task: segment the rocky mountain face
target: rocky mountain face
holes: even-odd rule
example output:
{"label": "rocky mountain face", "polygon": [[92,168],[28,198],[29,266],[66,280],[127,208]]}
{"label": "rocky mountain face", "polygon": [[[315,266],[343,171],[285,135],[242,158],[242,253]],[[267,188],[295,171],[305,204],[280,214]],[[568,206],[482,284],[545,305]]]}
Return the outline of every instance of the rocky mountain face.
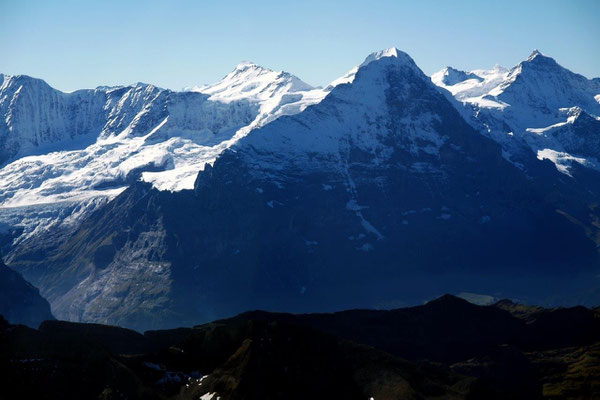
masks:
{"label": "rocky mountain face", "polygon": [[53,319],[48,302],[40,296],[38,289],[23,279],[21,275],[5,265],[0,254],[0,314],[12,324],[22,324],[36,329],[42,321]]}
{"label": "rocky mountain face", "polygon": [[391,49],[371,55],[342,81],[327,89],[326,98],[294,115],[282,116],[239,137],[196,176],[193,190],[161,191],[147,183],[137,182],[86,218],[74,230],[62,232],[60,240],[53,240],[53,231],[32,236],[10,252],[9,259],[50,300],[54,314],[62,319],[117,324],[141,330],[207,321],[255,308],[292,311],[324,311],[355,307],[385,308],[421,302],[442,292],[472,292],[553,304],[593,303],[597,300],[598,224],[597,194],[592,190],[596,172],[583,167],[576,178],[567,176],[532,152],[522,152],[519,167],[506,158],[505,149],[467,123],[454,102],[429,80],[407,54]]}
{"label": "rocky mountain face", "polygon": [[249,312],[231,318],[193,327],[140,333],[113,326],[55,321],[44,322],[38,330],[10,325],[0,318],[0,367],[4,370],[2,392],[7,397],[62,399],[98,398],[161,399],[255,399],[276,398],[359,399],[369,398],[386,399],[409,398],[432,399],[590,399],[598,390],[600,350],[598,343],[600,328],[597,312],[582,307],[555,309],[525,306],[505,300],[491,306],[477,306],[455,297],[447,295],[420,306],[390,310],[352,310],[327,314],[282,314],[263,312]]}

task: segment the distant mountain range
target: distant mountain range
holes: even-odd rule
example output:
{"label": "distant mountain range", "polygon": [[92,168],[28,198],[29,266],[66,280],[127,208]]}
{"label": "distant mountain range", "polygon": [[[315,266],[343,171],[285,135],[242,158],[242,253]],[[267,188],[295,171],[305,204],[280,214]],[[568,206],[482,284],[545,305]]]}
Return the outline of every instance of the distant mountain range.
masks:
{"label": "distant mountain range", "polygon": [[448,67],[428,78],[408,55],[394,48],[370,54],[363,63],[324,89],[314,88],[292,75],[244,62],[217,84],[175,92],[144,84],[61,93],[39,80],[23,76],[1,76],[0,99],[0,227],[7,264],[19,272],[47,298],[56,317],[67,320],[116,324],[142,330],[195,324],[253,309],[302,312],[361,307],[385,308],[419,303],[445,292],[468,292],[547,305],[596,304],[600,301],[599,267],[600,225],[600,81],[572,73],[538,51],[512,69],[460,71]]}

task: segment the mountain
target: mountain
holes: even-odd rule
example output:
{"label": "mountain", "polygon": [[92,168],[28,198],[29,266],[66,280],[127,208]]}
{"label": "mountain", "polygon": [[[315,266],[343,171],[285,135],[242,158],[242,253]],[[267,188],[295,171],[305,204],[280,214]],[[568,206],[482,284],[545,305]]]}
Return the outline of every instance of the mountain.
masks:
{"label": "mountain", "polygon": [[211,100],[229,103],[229,102],[245,100],[249,102],[259,104],[261,113],[251,126],[259,126],[282,115],[294,114],[303,110],[306,106],[319,102],[324,96],[326,92],[321,89],[312,87],[293,75],[283,71],[275,71],[262,67],[250,62],[243,62],[216,84],[192,88],[191,90],[210,95]]}
{"label": "mountain", "polygon": [[571,171],[577,165],[599,170],[600,166],[598,162],[600,158],[600,118],[594,117],[577,106],[566,110],[567,120],[544,128],[527,128],[524,138],[527,143],[536,153],[539,159],[548,159],[554,163],[559,171],[571,176]]}
{"label": "mountain", "polygon": [[502,66],[496,65],[492,70],[483,70],[463,71],[455,69],[451,67],[447,67],[435,73],[431,77],[432,81],[437,85],[451,92],[458,100],[466,102],[470,104],[481,104],[485,103],[484,96],[488,94],[491,90],[496,88],[507,79],[510,71]]}
{"label": "mountain", "polygon": [[53,89],[43,81],[26,76],[9,76],[0,74],[0,112],[2,116],[0,124],[0,164],[18,155],[26,155],[36,150],[73,142],[83,142],[93,140],[89,135],[95,131],[100,132],[103,124],[103,108],[106,101],[106,95],[100,91],[84,90],[71,93],[62,93]]}
{"label": "mountain", "polygon": [[[587,78],[572,72],[558,64],[555,60],[535,50],[526,60],[509,70],[497,67],[490,71],[478,70],[468,72],[458,71],[449,79],[447,69],[432,75],[432,81],[449,92],[465,106],[459,108],[475,127],[502,145],[507,159],[524,169],[522,153],[532,151],[540,159],[547,159],[554,163],[559,171],[569,175],[580,166],[599,171],[598,154],[594,152],[597,128],[592,127],[600,121],[600,80]],[[558,133],[555,128],[572,124],[581,112],[585,115],[586,127],[574,130],[567,128]],[[586,142],[585,148],[576,144]],[[592,189],[598,190],[597,183]],[[588,139],[582,139],[583,134]]]}
{"label": "mountain", "polygon": [[453,86],[459,83],[463,83],[466,81],[475,80],[469,83],[475,84],[483,82],[484,78],[472,72],[467,72],[455,69],[449,66],[433,75],[432,76],[432,81],[437,82],[441,84],[449,86]]}
{"label": "mountain", "polygon": [[41,80],[23,76],[1,76],[0,97],[0,224],[12,229],[1,229],[10,235],[13,246],[51,225],[55,230],[70,231],[74,222],[116,196],[132,182],[141,179],[162,190],[191,189],[198,171],[251,129],[283,115],[297,113],[324,96],[326,92],[311,87],[289,73],[277,72],[248,63],[239,66],[216,85],[176,92],[141,83],[129,86],[108,87],[65,93],[55,90]]}
{"label": "mountain", "polygon": [[324,99],[296,114],[283,116],[240,137],[197,174],[193,190],[163,191],[139,181],[83,219],[77,227],[58,236],[53,230],[28,238],[10,252],[9,259],[49,300],[57,317],[70,320],[116,324],[141,330],[186,325],[211,320],[255,308],[301,312],[360,307],[386,308],[422,302],[444,292],[484,293],[546,304],[590,304],[596,301],[598,254],[597,196],[586,183],[567,177],[546,161],[540,161],[533,152],[522,154],[527,171],[506,160],[503,148],[467,123],[454,103],[420,70],[408,55],[394,48],[372,54],[340,83],[330,86]]}
{"label": "mountain", "polygon": [[39,291],[28,282],[24,280],[22,276],[5,265],[0,254],[0,314],[14,324],[22,324],[30,327],[37,328],[42,321],[53,319],[48,302],[40,296]]}
{"label": "mountain", "polygon": [[[10,325],[0,317],[0,365],[3,371],[2,394],[12,398],[69,398],[192,399],[339,398],[508,399],[591,398],[596,391],[600,376],[598,368],[600,328],[596,312],[582,307],[554,310],[531,307],[526,320],[506,310],[527,307],[505,300],[490,306],[476,306],[449,294],[420,306],[390,310],[351,310],[327,314],[281,314],[256,311],[194,327],[140,333],[113,326],[47,320],[37,329]],[[575,329],[564,329],[567,323]]]}

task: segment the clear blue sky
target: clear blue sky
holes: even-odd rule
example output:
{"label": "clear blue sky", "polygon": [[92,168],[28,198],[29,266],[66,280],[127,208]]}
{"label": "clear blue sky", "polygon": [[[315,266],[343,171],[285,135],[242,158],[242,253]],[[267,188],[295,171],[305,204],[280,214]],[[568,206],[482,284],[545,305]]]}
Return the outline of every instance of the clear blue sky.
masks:
{"label": "clear blue sky", "polygon": [[246,0],[210,0],[80,1],[0,0],[0,71],[9,74],[26,74],[42,78],[55,87],[65,91],[101,85],[126,84],[141,81],[175,89],[217,81],[243,60],[249,60],[273,69],[290,71],[312,85],[325,85],[359,63],[372,51],[394,46],[409,53],[426,73],[430,74],[448,65],[463,69],[490,68],[497,63],[509,67],[526,58],[535,47],[554,58],[561,64],[590,78],[600,76],[600,0],[445,1],[309,0],[294,1]]}

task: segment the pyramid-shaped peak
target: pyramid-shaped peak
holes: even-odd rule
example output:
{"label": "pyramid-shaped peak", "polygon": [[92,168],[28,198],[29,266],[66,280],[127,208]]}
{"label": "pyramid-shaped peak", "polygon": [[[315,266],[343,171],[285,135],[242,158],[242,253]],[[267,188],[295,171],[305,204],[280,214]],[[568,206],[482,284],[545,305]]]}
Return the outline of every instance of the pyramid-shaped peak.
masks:
{"label": "pyramid-shaped peak", "polygon": [[471,304],[466,300],[457,296],[449,294],[444,294],[444,295],[429,301],[424,304],[427,305],[453,305],[451,306],[458,305],[467,305]]}
{"label": "pyramid-shaped peak", "polygon": [[537,49],[534,49],[528,58],[528,61],[530,61],[537,57],[538,56],[543,54]]}
{"label": "pyramid-shaped peak", "polygon": [[530,55],[527,59],[526,62],[539,64],[537,63],[545,63],[549,62],[551,63],[555,63],[554,59],[540,52],[539,50],[535,49]]}
{"label": "pyramid-shaped peak", "polygon": [[380,55],[380,57],[398,57],[400,53],[401,55],[403,52],[398,49],[394,47],[390,47],[392,48],[387,48],[387,49],[376,52],[376,54]]}

